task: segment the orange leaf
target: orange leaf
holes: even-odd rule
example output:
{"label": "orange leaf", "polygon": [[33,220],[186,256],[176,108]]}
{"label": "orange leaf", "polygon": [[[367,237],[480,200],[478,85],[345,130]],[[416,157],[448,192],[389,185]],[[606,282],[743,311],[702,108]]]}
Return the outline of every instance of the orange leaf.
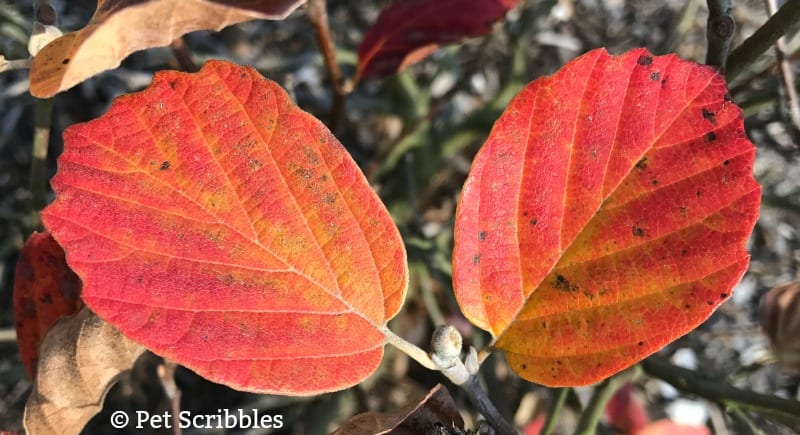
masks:
{"label": "orange leaf", "polygon": [[73,314],[80,308],[81,281],[66,264],[64,251],[48,232],[32,234],[26,241],[21,251],[15,272],[14,291],[14,307],[16,322],[16,328],[21,359],[28,374],[34,379],[38,362],[38,350],[43,337],[53,323],[61,317]]}
{"label": "orange leaf", "polygon": [[44,222],[65,249],[69,263],[84,282],[83,300],[100,316],[153,351],[190,368],[213,381],[244,390],[285,394],[311,394],[342,389],[360,382],[375,370],[383,354],[385,324],[401,308],[407,285],[405,250],[393,221],[345,149],[319,121],[296,107],[278,85],[259,76],[256,70],[212,60],[197,75],[169,72],[157,74],[148,90],[119,98],[104,117],[68,128],[57,174],[52,181],[57,200],[43,212]]}
{"label": "orange leaf", "polygon": [[219,30],[232,24],[255,19],[282,19],[301,4],[302,0],[98,0],[96,11],[89,24],[81,30],[63,36],[51,42],[35,55],[30,70],[30,93],[39,98],[48,98],[81,82],[98,73],[117,67],[125,57],[136,51],[154,47],[169,45],[172,41],[189,32],[208,29]]}
{"label": "orange leaf", "polygon": [[440,45],[456,43],[466,38],[483,35],[490,31],[493,23],[503,18],[508,11],[518,4],[520,0],[396,0],[389,7],[382,11],[376,22],[367,32],[358,50],[359,61],[357,71],[358,77],[391,75],[423,59],[433,53]]}
{"label": "orange leaf", "polygon": [[723,78],[712,68],[681,60],[673,55],[654,57],[641,48],[614,58],[600,48],[572,61],[556,74],[530,83],[507,107],[474,162],[458,207],[453,261],[455,290],[462,310],[472,322],[496,336],[496,348],[504,350],[513,369],[527,380],[554,386],[589,384],[635,363],[700,324],[727,298],[749,264],[745,244],[757,217],[761,189],[751,174],[755,150],[744,134],[741,110],[730,101]]}

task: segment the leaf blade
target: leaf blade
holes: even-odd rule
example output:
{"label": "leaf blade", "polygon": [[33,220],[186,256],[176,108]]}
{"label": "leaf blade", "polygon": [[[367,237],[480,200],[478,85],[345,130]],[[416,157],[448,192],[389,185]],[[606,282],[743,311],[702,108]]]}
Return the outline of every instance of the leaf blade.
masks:
{"label": "leaf blade", "polygon": [[73,127],[64,134],[69,146],[59,160],[59,173],[52,183],[58,200],[44,212],[45,223],[65,246],[70,264],[86,284],[84,300],[102,317],[155,352],[176,361],[217,382],[254,391],[307,394],[344,388],[371,374],[382,357],[384,338],[380,328],[401,309],[407,282],[404,248],[395,225],[347,152],[320,122],[297,108],[277,85],[261,78],[255,70],[212,61],[197,76],[170,72],[157,75],[148,91],[121,98],[101,120]]}
{"label": "leaf blade", "polygon": [[461,309],[472,322],[497,336],[496,347],[506,352],[512,368],[528,380],[555,386],[592,383],[626,367],[695,327],[726,299],[749,263],[744,246],[757,217],[760,188],[751,175],[754,149],[744,135],[740,110],[728,100],[724,82],[716,72],[670,56],[654,57],[641,48],[613,58],[601,50],[592,51],[568,64],[557,74],[533,82],[512,101],[477,157],[463,191],[457,217],[454,256],[454,284]]}

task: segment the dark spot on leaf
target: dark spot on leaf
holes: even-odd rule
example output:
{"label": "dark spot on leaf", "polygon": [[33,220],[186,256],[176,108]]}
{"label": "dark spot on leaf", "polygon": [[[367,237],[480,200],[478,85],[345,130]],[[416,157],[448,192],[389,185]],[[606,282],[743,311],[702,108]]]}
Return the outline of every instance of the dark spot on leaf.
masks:
{"label": "dark spot on leaf", "polygon": [[556,274],[556,278],[553,284],[556,289],[561,292],[576,292],[579,288],[578,286],[573,284],[566,278],[560,274]]}
{"label": "dark spot on leaf", "polygon": [[332,205],[335,201],[335,196],[331,194],[325,194],[322,198],[322,202],[328,205]]}
{"label": "dark spot on leaf", "polygon": [[720,293],[720,299],[724,299],[728,297],[730,295],[726,293]]}
{"label": "dark spot on leaf", "polygon": [[696,191],[696,196],[699,197],[702,195],[701,191]]}
{"label": "dark spot on leaf", "polygon": [[717,136],[715,132],[710,132],[706,134],[704,138],[707,144],[715,141],[717,138]]}
{"label": "dark spot on leaf", "polygon": [[644,237],[645,235],[645,230],[637,225],[633,225],[632,228],[632,235],[636,237]]}
{"label": "dark spot on leaf", "polygon": [[731,163],[730,162],[729,160],[725,160],[723,163],[723,165],[727,166]]}
{"label": "dark spot on leaf", "polygon": [[644,170],[646,169],[648,165],[647,162],[648,158],[646,157],[644,157],[638,161],[635,166],[636,169],[640,170]]}
{"label": "dark spot on leaf", "polygon": [[637,64],[643,66],[648,66],[652,64],[654,59],[650,56],[646,55],[641,55],[637,60]]}
{"label": "dark spot on leaf", "polygon": [[684,305],[685,310],[686,309],[690,309],[691,307],[691,305],[687,303],[687,304]]}
{"label": "dark spot on leaf", "polygon": [[40,302],[44,304],[48,304],[48,305],[53,303],[52,295],[48,293],[44,293],[39,299]]}
{"label": "dark spot on leaf", "polygon": [[640,341],[636,344],[639,346],[643,346],[644,343],[642,342],[644,341]]}
{"label": "dark spot on leaf", "polygon": [[650,77],[652,81],[658,81],[660,77],[660,73],[657,71],[651,73]]}
{"label": "dark spot on leaf", "polygon": [[169,169],[171,165],[172,164],[168,161],[163,161],[165,162],[162,162],[159,168],[159,170],[163,171]]}
{"label": "dark spot on leaf", "polygon": [[652,185],[655,186],[659,184],[657,183],[659,183],[657,179],[653,179],[651,182]]}
{"label": "dark spot on leaf", "polygon": [[538,222],[538,220],[534,218],[530,220],[530,223],[532,226],[536,226]]}
{"label": "dark spot on leaf", "polygon": [[328,176],[324,174],[320,177],[320,181],[325,182],[329,181],[328,180]]}
{"label": "dark spot on leaf", "polygon": [[61,64],[65,65],[70,64],[68,63],[72,60],[69,58],[65,58],[67,59],[62,60]]}
{"label": "dark spot on leaf", "polygon": [[662,88],[666,88],[667,81],[667,77],[665,77],[665,78],[661,80],[661,86]]}
{"label": "dark spot on leaf", "polygon": [[143,278],[142,276],[138,276],[136,279],[136,282],[140,284],[142,282]]}
{"label": "dark spot on leaf", "polygon": [[702,110],[702,114],[703,118],[707,120],[713,124],[716,125],[716,120],[715,113],[707,109],[703,108]]}
{"label": "dark spot on leaf", "polygon": [[527,217],[529,213],[526,211],[523,212],[523,217]]}
{"label": "dark spot on leaf", "polygon": [[560,360],[556,360],[556,364],[559,365],[563,365],[562,361]]}
{"label": "dark spot on leaf", "polygon": [[481,255],[482,254],[475,254],[473,258],[473,265],[478,265],[480,261]]}
{"label": "dark spot on leaf", "polygon": [[541,325],[543,329],[547,329],[547,323],[546,321],[542,321]]}
{"label": "dark spot on leaf", "polygon": [[714,305],[714,302],[712,301],[707,301],[707,304],[710,306]]}
{"label": "dark spot on leaf", "polygon": [[686,249],[682,249],[681,252],[681,256],[686,256],[688,254],[688,250]]}
{"label": "dark spot on leaf", "polygon": [[482,231],[478,234],[479,241],[484,241],[486,237],[486,232]]}

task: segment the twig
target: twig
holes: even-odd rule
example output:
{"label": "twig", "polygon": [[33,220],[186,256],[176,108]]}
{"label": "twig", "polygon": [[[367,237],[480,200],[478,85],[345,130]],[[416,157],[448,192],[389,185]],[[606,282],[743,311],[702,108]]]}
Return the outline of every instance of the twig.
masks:
{"label": "twig", "polygon": [[766,395],[739,389],[727,384],[710,380],[694,371],[675,366],[657,357],[652,357],[642,361],[641,366],[648,375],[658,378],[672,385],[678,389],[728,406],[732,404],[766,416],[787,425],[795,430],[800,430],[800,401],[789,400],[774,396]]}
{"label": "twig", "polygon": [[545,425],[541,430],[540,435],[550,435],[555,428],[558,422],[558,419],[571,390],[571,388],[561,388],[557,390],[557,395],[550,407]]}
{"label": "twig", "polygon": [[181,411],[180,401],[181,399],[181,391],[175,382],[174,375],[177,368],[178,364],[172,360],[164,359],[163,363],[158,366],[157,371],[158,376],[167,397],[170,401],[170,409],[172,417],[173,431],[173,435],[181,435],[182,432],[179,418]]}
{"label": "twig", "polygon": [[800,25],[800,0],[788,0],[781,8],[764,23],[761,27],[734,50],[729,54],[726,66],[726,79],[731,82],[759,57],[763,53],[769,49],[777,40],[791,29]]}
{"label": "twig", "polygon": [[5,328],[0,330],[0,343],[15,342],[17,341],[17,337],[16,332],[14,328]]}
{"label": "twig", "polygon": [[[797,135],[800,131],[800,102],[798,102],[798,96],[791,64],[786,58],[787,49],[786,44],[786,38],[782,36],[775,41],[775,48],[776,58],[779,68],[779,72],[786,94],[787,104],[789,107],[790,118],[793,124],[795,131],[792,135],[796,141]],[[774,15],[777,11],[777,4],[775,0],[764,0],[765,6],[769,15]]]}
{"label": "twig", "polygon": [[199,69],[193,59],[190,51],[186,45],[183,37],[178,37],[177,39],[173,40],[170,46],[181,70],[187,72],[197,72]]}
{"label": "twig", "polygon": [[706,59],[706,64],[719,67],[721,71],[725,71],[726,62],[735,30],[735,22],[732,15],[732,11],[731,0],[707,0],[709,12],[706,32],[708,44]]}
{"label": "twig", "polygon": [[32,227],[35,228],[39,226],[40,220],[38,212],[46,205],[46,163],[48,151],[52,116],[53,98],[47,99],[37,99],[35,105],[35,129],[32,147],[32,157],[30,175],[30,188],[31,194],[30,207],[33,217]]}
{"label": "twig", "polygon": [[324,63],[328,73],[333,93],[333,102],[329,120],[331,129],[335,134],[339,131],[344,118],[346,99],[348,92],[342,78],[341,70],[337,60],[334,44],[331,37],[326,8],[326,0],[309,0],[308,5],[308,15],[311,22],[315,29],[316,36],[319,47],[324,59]]}
{"label": "twig", "polygon": [[467,393],[473,403],[481,414],[485,417],[487,421],[496,431],[498,435],[517,435],[519,432],[502,416],[481,386],[478,376],[472,375],[464,384],[460,385]]}
{"label": "twig", "polygon": [[31,63],[33,59],[23,59],[7,60],[0,55],[0,72],[15,70],[20,69],[26,69],[30,68]]}
{"label": "twig", "polygon": [[575,431],[575,435],[590,435],[595,434],[597,426],[602,416],[606,405],[616,391],[625,383],[632,380],[640,374],[641,370],[637,365],[629,369],[611,377],[602,382],[596,389],[590,401],[585,408]]}

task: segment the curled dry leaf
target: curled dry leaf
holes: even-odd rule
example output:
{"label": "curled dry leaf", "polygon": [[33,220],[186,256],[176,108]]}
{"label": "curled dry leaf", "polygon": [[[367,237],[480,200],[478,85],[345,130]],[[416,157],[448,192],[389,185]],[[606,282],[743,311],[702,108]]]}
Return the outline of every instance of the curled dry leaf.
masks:
{"label": "curled dry leaf", "polygon": [[439,383],[420,400],[414,401],[405,407],[396,411],[387,413],[368,412],[356,415],[341,426],[333,435],[367,435],[378,434],[411,435],[440,432],[430,432],[436,427],[464,429],[464,423],[448,390]]}
{"label": "curled dry leaf", "polygon": [[759,213],[760,187],[752,175],[755,148],[745,135],[741,110],[730,100],[723,77],[716,70],[670,55],[657,57],[640,48],[615,57],[598,48],[565,65],[557,74],[531,82],[508,106],[475,159],[464,188],[456,216],[453,277],[457,299],[468,320],[496,336],[496,348],[505,352],[512,368],[527,380],[552,386],[582,385],[597,381],[626,368],[696,327],[728,298],[750,262],[745,246]]}
{"label": "curled dry leaf", "polygon": [[53,323],[60,318],[75,313],[81,305],[80,297],[81,283],[76,274],[67,266],[63,250],[48,232],[32,234],[24,244],[15,270],[14,293],[14,307],[16,328],[21,359],[26,370],[31,377],[35,377],[39,346],[42,338]]}
{"label": "curled dry leaf", "polygon": [[96,11],[89,24],[82,29],[58,38],[41,49],[33,60],[30,72],[30,91],[37,98],[48,98],[79,83],[100,72],[115,68],[126,57],[136,51],[159,46],[165,46],[184,34],[194,31],[209,29],[218,30],[232,24],[255,19],[282,19],[301,4],[302,0],[99,0]]}
{"label": "curled dry leaf", "polygon": [[502,19],[509,10],[519,4],[520,0],[396,0],[380,14],[376,22],[367,32],[358,49],[358,59],[357,76],[361,78],[369,76],[384,76],[396,73],[430,55],[441,45],[456,43],[466,38],[483,35],[490,31],[495,21]]}
{"label": "curled dry leaf", "polygon": [[760,322],[763,329],[773,346],[779,364],[788,371],[795,373],[800,373],[800,282],[794,282],[771,289],[763,298],[760,313]]}
{"label": "curled dry leaf", "polygon": [[78,434],[84,426],[101,408],[106,393],[120,375],[129,369],[144,350],[142,346],[130,340],[109,324],[84,307],[75,315],[59,320],[45,337],[41,346],[41,356],[34,388],[26,404],[24,419],[25,430],[29,434]]}

